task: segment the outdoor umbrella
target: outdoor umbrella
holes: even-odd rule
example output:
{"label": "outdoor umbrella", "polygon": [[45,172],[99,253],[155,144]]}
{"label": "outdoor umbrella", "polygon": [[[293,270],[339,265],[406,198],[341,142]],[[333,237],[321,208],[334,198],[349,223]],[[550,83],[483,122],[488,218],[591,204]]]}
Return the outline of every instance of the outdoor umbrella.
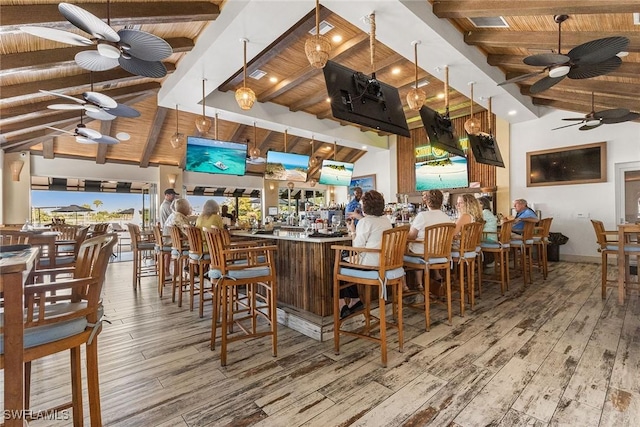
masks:
{"label": "outdoor umbrella", "polygon": [[75,223],[77,224],[78,223],[77,218],[78,213],[84,213],[93,211],[93,209],[88,208],[81,206],[73,204],[68,206],[67,206],[56,209],[51,212],[58,213],[74,213],[75,219]]}

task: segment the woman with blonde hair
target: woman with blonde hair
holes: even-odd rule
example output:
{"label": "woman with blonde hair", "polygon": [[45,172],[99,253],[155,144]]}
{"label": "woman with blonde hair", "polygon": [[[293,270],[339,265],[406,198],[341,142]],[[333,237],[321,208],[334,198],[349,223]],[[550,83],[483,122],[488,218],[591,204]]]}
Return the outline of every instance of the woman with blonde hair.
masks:
{"label": "woman with blonde hair", "polygon": [[170,227],[174,225],[179,227],[182,232],[184,228],[190,225],[188,218],[192,210],[190,205],[187,199],[178,199],[174,201],[175,211],[171,213],[164,225],[163,234],[167,236],[171,235]]}
{"label": "woman with blonde hair", "polygon": [[458,213],[458,217],[456,221],[455,235],[459,235],[463,226],[470,223],[475,222],[483,221],[482,209],[480,204],[473,194],[463,194],[458,196],[456,206]]}
{"label": "woman with blonde hair", "polygon": [[210,228],[215,227],[222,230],[224,226],[222,218],[219,214],[220,208],[217,202],[213,199],[209,199],[204,203],[203,208],[201,214],[197,218],[195,226],[201,229],[206,228]]}

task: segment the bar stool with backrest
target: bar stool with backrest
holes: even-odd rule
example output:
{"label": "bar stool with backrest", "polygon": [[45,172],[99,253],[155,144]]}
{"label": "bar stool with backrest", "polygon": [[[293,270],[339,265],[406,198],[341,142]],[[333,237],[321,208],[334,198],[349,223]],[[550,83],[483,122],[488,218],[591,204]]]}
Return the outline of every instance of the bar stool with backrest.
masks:
{"label": "bar stool with backrest", "polygon": [[155,243],[154,247],[156,252],[156,256],[158,267],[158,293],[162,299],[165,282],[167,279],[165,276],[165,268],[166,270],[165,261],[166,261],[165,256],[170,257],[171,251],[172,249],[170,244],[164,241],[165,240],[162,233],[162,229],[158,223],[152,227]]}
{"label": "bar stool with backrest", "polygon": [[[203,231],[199,228],[194,226],[190,226],[185,229],[189,245],[188,252],[189,277],[190,299],[190,303],[192,307],[194,303],[194,298],[196,294],[199,296],[199,315],[202,319],[205,299],[205,285],[206,271],[211,263],[209,251],[204,252],[203,237]],[[196,274],[198,277],[198,281],[196,284]]]}
{"label": "bar stool with backrest", "polygon": [[514,251],[514,267],[517,269],[516,263],[519,257],[520,261],[520,269],[523,276],[523,282],[525,286],[532,283],[532,267],[533,261],[532,252],[534,240],[533,237],[534,229],[538,220],[532,219],[524,219],[523,233],[520,235],[512,234],[510,245],[512,250]]}
{"label": "bar stool with backrest", "polygon": [[454,262],[458,264],[457,275],[459,283],[460,299],[460,314],[463,318],[465,310],[465,292],[469,295],[469,300],[470,308],[474,310],[475,302],[475,277],[476,261],[478,257],[477,247],[481,238],[483,226],[483,222],[472,222],[462,226],[460,234],[459,246],[453,249],[451,255]]}
{"label": "bar stool with backrest", "polygon": [[[431,322],[430,317],[430,306],[432,298],[429,290],[430,270],[440,271],[444,273],[446,288],[446,301],[449,325],[452,325],[451,286],[451,273],[450,271],[452,259],[451,257],[452,245],[455,229],[455,224],[451,223],[443,223],[426,227],[424,231],[425,235],[423,240],[424,250],[422,254],[417,254],[408,250],[404,257],[404,267],[406,271],[410,271],[417,270],[422,272],[423,278],[423,285],[422,289],[403,291],[403,298],[409,298],[422,294],[423,302],[415,302],[405,303],[408,307],[417,308],[423,308],[425,312],[426,330],[429,331]],[[437,296],[434,301],[440,302]]]}
{"label": "bar stool with backrest", "polygon": [[[31,373],[31,361],[66,350],[70,350],[71,382],[72,400],[46,411],[61,410],[73,407],[73,426],[81,426],[83,422],[81,345],[85,344],[86,354],[86,372],[91,424],[96,427],[102,426],[101,417],[98,368],[97,337],[101,330],[102,312],[101,292],[109,259],[117,239],[112,233],[85,240],[79,249],[77,262],[72,278],[45,283],[26,285],[24,291],[25,315],[24,350],[25,372],[25,408],[29,409]],[[3,326],[0,322],[0,367],[4,369],[4,344]]]}
{"label": "bar stool with backrest", "polygon": [[[510,278],[509,275],[509,259],[510,245],[512,238],[512,227],[514,220],[504,220],[499,231],[495,233],[491,233],[483,232],[483,239],[481,243],[483,253],[490,253],[494,254],[494,272],[499,266],[499,275],[498,279],[485,277],[485,282],[496,282],[500,283],[501,292],[502,296],[509,287]],[[491,239],[487,238],[494,237]]]}
{"label": "bar stool with backrest", "polygon": [[157,266],[155,262],[150,265],[145,265],[144,260],[147,259],[154,259],[155,243],[153,242],[143,240],[139,226],[128,222],[127,226],[130,236],[133,255],[133,286],[134,290],[141,286],[141,279],[144,277],[152,277],[157,275]]}
{"label": "bar stool with backrest", "polygon": [[[211,347],[214,351],[218,325],[221,331],[221,346],[220,361],[222,367],[227,364],[227,347],[229,343],[239,340],[267,336],[271,336],[273,357],[277,356],[277,294],[275,260],[276,246],[259,243],[252,245],[226,245],[223,231],[215,228],[202,230],[211,255],[211,264],[208,276],[212,283],[213,302]],[[229,336],[235,323],[244,333]],[[240,295],[239,287],[245,287],[245,296]],[[259,319],[266,322],[266,327],[258,324]]]}
{"label": "bar stool with backrest", "polygon": [[[184,272],[185,268],[188,268],[189,248],[179,227],[174,225],[169,227],[171,239],[171,256],[173,264],[172,289],[172,302],[175,302],[176,290],[178,290],[178,307],[182,307],[183,293],[185,291],[191,292],[189,288],[189,282],[184,280]],[[193,305],[192,304],[189,311],[193,311]]]}
{"label": "bar stool with backrest", "polygon": [[534,262],[534,266],[541,270],[543,275],[543,279],[546,280],[548,273],[548,250],[550,229],[553,218],[542,218],[534,229],[533,240],[533,244],[536,251],[536,256]]}
{"label": "bar stool with backrest", "polygon": [[[333,298],[334,332],[334,343],[335,353],[339,355],[340,341],[340,335],[353,336],[375,342],[380,344],[382,366],[387,367],[387,326],[395,327],[398,331],[399,350],[403,352],[403,325],[402,312],[403,286],[405,282],[405,273],[403,264],[409,226],[402,226],[383,231],[381,249],[336,245],[331,245],[335,252]],[[354,284],[364,286],[364,310],[341,319],[339,307],[340,290]],[[378,266],[358,265],[359,255],[366,252],[380,253]],[[354,330],[342,329],[342,325],[352,317],[364,313],[364,326]],[[396,315],[395,323],[387,322],[386,315],[387,286],[392,287],[392,312]],[[371,302],[372,290],[378,298],[378,317],[373,316]],[[374,335],[375,330],[379,330],[379,336]]]}

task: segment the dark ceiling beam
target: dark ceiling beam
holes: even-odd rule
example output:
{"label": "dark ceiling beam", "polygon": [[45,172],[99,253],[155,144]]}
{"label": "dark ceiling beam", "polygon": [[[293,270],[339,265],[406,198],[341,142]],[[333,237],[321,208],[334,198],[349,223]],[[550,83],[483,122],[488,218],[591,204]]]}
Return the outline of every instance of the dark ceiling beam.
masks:
{"label": "dark ceiling beam", "polygon": [[46,159],[54,159],[55,157],[54,145],[54,141],[52,137],[42,143],[43,147],[43,157]]}
{"label": "dark ceiling beam", "polygon": [[[489,30],[475,30],[464,33],[464,40],[466,44],[477,46],[481,45],[485,48],[512,48],[515,46],[525,45],[528,49],[535,49],[548,50],[557,49],[558,45],[558,36],[557,32],[549,31],[505,31],[497,32]],[[627,51],[632,52],[636,52],[640,51],[640,32],[611,31],[607,32],[603,31],[596,32],[592,31],[562,31],[562,51],[566,52],[572,47],[597,39],[605,37],[622,36],[629,38],[630,42]]]}
{"label": "dark ceiling beam", "polygon": [[[107,144],[97,144],[96,163],[99,164],[106,164],[106,156],[108,151],[109,145]],[[100,125],[100,132],[104,135],[110,135],[113,121],[102,121]]]}
{"label": "dark ceiling beam", "polygon": [[50,110],[48,109],[43,111],[44,113],[28,119],[17,120],[13,120],[13,123],[3,124],[0,127],[0,133],[5,134],[15,132],[21,130],[45,127],[46,126],[56,126],[57,123],[67,121],[71,119],[80,120],[81,112],[80,110]]}
{"label": "dark ceiling beam", "polygon": [[[589,113],[588,108],[585,108],[585,105],[571,102],[564,100],[558,100],[537,98],[533,98],[532,101],[534,105],[550,107],[556,109],[565,110],[571,112],[575,112],[575,114],[568,113],[566,117],[580,117],[580,115],[585,115]],[[609,105],[604,105],[601,103],[596,103],[596,112],[608,109],[619,108],[626,108],[618,104],[617,106]],[[558,126],[569,123],[559,121]]]}
{"label": "dark ceiling beam", "polygon": [[434,0],[433,5],[433,13],[440,18],[447,18],[451,19],[462,18],[506,16],[540,16],[558,14],[590,14],[627,13],[638,12],[638,4],[636,0],[616,0],[615,2],[593,1],[586,0],[582,1],[540,0],[529,0],[525,2],[521,2],[510,0],[493,0],[489,2],[485,0]]}
{"label": "dark ceiling beam", "polygon": [[[534,96],[533,101],[534,105],[541,105],[552,106],[555,108],[586,113],[590,112],[591,106],[591,94],[585,93],[572,92],[570,95],[565,92],[558,89],[549,89],[535,95],[531,95],[529,91],[530,86],[526,86],[522,88],[521,92],[528,96]],[[638,111],[640,108],[636,97],[631,97],[624,98],[607,94],[596,94],[594,97],[594,103],[596,111],[607,109],[625,108],[631,111]]]}
{"label": "dark ceiling beam", "polygon": [[[53,66],[60,65],[67,62],[71,64],[75,64],[73,59],[77,53],[88,50],[95,49],[95,47],[87,46],[89,47],[69,47],[53,49],[48,49],[45,51],[36,51],[7,54],[3,54],[0,64],[0,71],[15,70],[27,71],[52,68]],[[167,38],[166,40],[172,48],[174,53],[187,52],[192,50],[194,46],[194,40],[184,37],[177,37],[175,38]]]}
{"label": "dark ceiling beam", "polygon": [[[143,84],[119,87],[118,88],[102,91],[102,93],[116,100],[120,100],[120,97],[140,95],[144,92],[153,91],[158,91],[161,86],[159,82],[149,82]],[[62,103],[61,98],[51,99],[52,100],[38,102],[30,104],[15,106],[12,107],[0,106],[0,117],[4,118],[8,118],[21,115],[28,114],[32,112],[46,109],[48,105]]]}
{"label": "dark ceiling beam", "polygon": [[[611,81],[592,79],[565,79],[553,88],[565,91],[580,91],[588,93],[594,92],[596,96],[600,93],[606,93],[623,97],[630,96],[640,97],[640,84],[636,83],[623,83]],[[520,83],[524,86],[527,86],[542,78],[542,76]]]}
{"label": "dark ceiling beam", "polygon": [[266,151],[266,149],[271,138],[275,133],[274,131],[268,130],[267,131],[259,141],[254,141],[255,147],[256,145],[259,149],[261,154],[264,158]]}
{"label": "dark ceiling beam", "polygon": [[228,141],[237,142],[242,134],[246,126],[236,122],[235,126],[232,131],[229,138],[227,139]]}
{"label": "dark ceiling beam", "polygon": [[159,106],[153,120],[150,126],[150,130],[146,140],[142,155],[140,159],[140,167],[145,168],[149,166],[150,157],[153,153],[158,142],[158,137],[165,121],[166,116],[169,109]]}
{"label": "dark ceiling beam", "polygon": [[[141,24],[148,23],[152,24],[203,21],[211,21],[217,19],[220,13],[219,5],[206,1],[190,1],[187,8],[184,2],[173,1],[165,2],[114,2],[107,5],[103,3],[82,3],[80,7],[101,19],[106,20],[108,10],[111,26],[122,26],[130,24]],[[64,19],[63,15],[59,12],[57,4],[40,4],[30,5],[19,4],[2,6],[2,15],[0,19],[0,31],[5,31],[14,26],[39,24],[48,23],[50,27],[61,28],[76,28]]]}
{"label": "dark ceiling beam", "polygon": [[[308,31],[315,26],[315,8],[314,8],[281,36],[263,50],[247,63],[247,74],[261,68],[274,59],[278,57],[288,48],[296,42],[302,37],[309,36]],[[233,89],[232,88],[243,82],[243,69],[240,69],[218,87],[223,92]],[[327,19],[332,13],[321,5],[319,17],[321,21]],[[237,49],[240,51],[240,44]],[[229,45],[229,49],[233,48]]]}
{"label": "dark ceiling beam", "polygon": [[[91,77],[89,72],[85,72],[72,76],[37,81],[10,85],[2,85],[2,90],[0,93],[0,99],[7,99],[36,93],[40,90],[45,90],[54,91],[65,87],[64,91],[71,90],[80,92],[90,89],[90,80],[93,80],[94,91],[106,90],[110,85],[142,79],[147,79],[144,77],[136,76],[129,73],[120,67],[112,70],[101,72],[94,72]],[[171,63],[164,63],[169,74],[175,72],[175,64]]]}

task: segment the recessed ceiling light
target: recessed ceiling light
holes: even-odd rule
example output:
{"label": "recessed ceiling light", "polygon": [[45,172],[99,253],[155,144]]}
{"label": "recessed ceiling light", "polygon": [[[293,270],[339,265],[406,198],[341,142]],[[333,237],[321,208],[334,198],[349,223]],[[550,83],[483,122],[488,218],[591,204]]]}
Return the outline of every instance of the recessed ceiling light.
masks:
{"label": "recessed ceiling light", "polygon": [[439,93],[437,96],[438,99],[444,99],[445,95],[444,93]]}
{"label": "recessed ceiling light", "polygon": [[392,69],[392,74],[395,75],[400,74],[401,70],[399,67],[396,67]]}
{"label": "recessed ceiling light", "polygon": [[517,111],[515,110],[510,110],[508,113],[508,115],[512,116],[517,114]]}
{"label": "recessed ceiling light", "polygon": [[325,151],[329,151],[333,148],[331,146],[327,145],[328,146],[324,146],[323,149]]}
{"label": "recessed ceiling light", "polygon": [[331,99],[332,98],[328,97],[326,98],[326,102],[331,103]]}
{"label": "recessed ceiling light", "polygon": [[363,150],[367,150],[369,148],[365,145],[363,145],[362,148]]}
{"label": "recessed ceiling light", "polygon": [[340,43],[342,40],[342,36],[340,35],[335,35],[332,37],[332,41],[336,43]]}
{"label": "recessed ceiling light", "polygon": [[279,80],[275,77],[270,77],[269,80],[271,83],[275,83]]}

